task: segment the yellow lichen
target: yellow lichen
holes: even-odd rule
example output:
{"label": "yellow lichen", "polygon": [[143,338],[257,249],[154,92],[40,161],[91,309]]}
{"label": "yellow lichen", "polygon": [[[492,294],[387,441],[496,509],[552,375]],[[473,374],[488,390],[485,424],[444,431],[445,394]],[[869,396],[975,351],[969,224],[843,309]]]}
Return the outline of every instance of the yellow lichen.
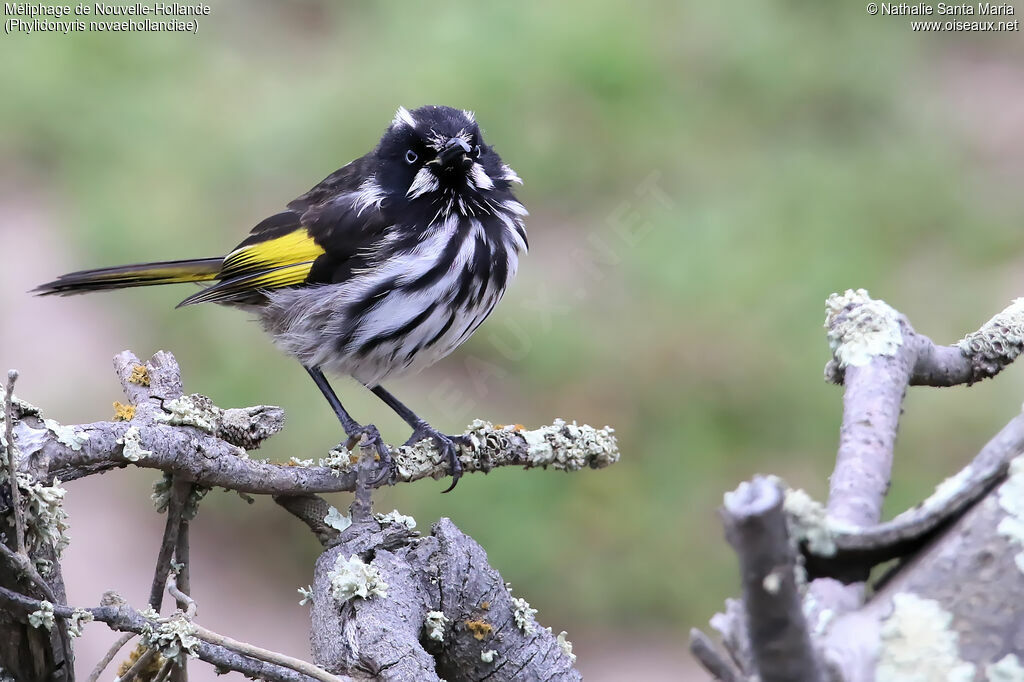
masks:
{"label": "yellow lichen", "polygon": [[135,365],[132,370],[128,380],[131,383],[146,387],[150,386],[150,379],[147,368],[142,365]]}
{"label": "yellow lichen", "polygon": [[484,610],[489,610],[491,605],[489,601],[482,601],[480,607]]}
{"label": "yellow lichen", "polygon": [[493,632],[493,626],[482,620],[467,620],[465,623],[466,627],[478,641],[482,641]]}
{"label": "yellow lichen", "polygon": [[113,401],[114,415],[114,421],[128,421],[132,420],[135,414],[136,408],[135,406],[128,404],[123,404],[117,401]]}
{"label": "yellow lichen", "polygon": [[[135,679],[141,682],[150,682],[155,678],[164,662],[164,658],[159,655],[153,657],[147,665],[136,675]],[[117,674],[120,680],[136,662],[149,648],[148,646],[141,644],[136,647],[125,661],[120,664]]]}

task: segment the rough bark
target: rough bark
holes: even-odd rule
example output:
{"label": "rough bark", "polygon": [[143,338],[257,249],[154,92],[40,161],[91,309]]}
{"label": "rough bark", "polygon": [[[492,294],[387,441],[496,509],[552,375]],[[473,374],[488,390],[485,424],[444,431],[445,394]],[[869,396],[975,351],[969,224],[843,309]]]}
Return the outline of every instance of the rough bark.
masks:
{"label": "rough bark", "polygon": [[[157,505],[169,515],[155,570],[149,605],[159,611],[165,589],[171,592],[180,608],[167,616],[135,610],[114,595],[99,606],[76,610],[66,604],[57,557],[50,545],[36,543],[23,558],[12,534],[5,534],[0,570],[0,667],[18,680],[74,680],[68,623],[85,612],[117,631],[143,633],[143,641],[167,654],[168,641],[153,638],[171,626],[192,637],[191,654],[221,670],[234,670],[253,677],[284,682],[376,677],[380,679],[578,679],[571,654],[561,638],[538,626],[527,603],[514,599],[480,547],[445,518],[436,524],[431,535],[422,538],[399,519],[372,515],[372,487],[447,475],[447,461],[430,441],[392,449],[394,468],[357,450],[335,449],[314,463],[295,459],[286,465],[251,459],[247,453],[283,427],[283,412],[270,406],[223,410],[201,395],[184,396],[177,362],[163,351],[144,364],[127,351],[115,357],[114,366],[130,404],[118,409],[123,420],[68,426],[43,418],[38,409],[16,399],[9,410],[11,440],[21,454],[14,459],[24,497],[20,510],[39,500],[35,485],[49,485],[132,465],[164,471],[163,498]],[[313,651],[318,667],[207,630],[194,620],[195,606],[188,594],[188,526],[204,493],[214,485],[244,494],[270,494],[286,510],[302,519],[326,548],[317,563],[312,590]],[[567,471],[606,467],[620,457],[612,431],[558,421],[536,430],[474,422],[458,452],[466,473],[510,465]],[[338,558],[358,557],[387,583],[386,595],[374,593],[342,599],[336,585]],[[315,492],[355,491],[350,526],[342,530],[341,516]],[[12,519],[11,487],[0,485],[0,515]],[[54,562],[46,582],[36,576],[31,561],[46,558]],[[21,518],[15,526],[35,532],[57,532]],[[53,626],[32,626],[27,621],[44,617],[52,604]],[[184,678],[183,666],[172,674]]]}
{"label": "rough bark", "polygon": [[[720,632],[728,658],[702,633],[691,637],[691,648],[717,680],[771,679],[779,642],[766,641],[759,633],[786,614],[781,632],[790,632],[782,643],[791,647],[809,636],[817,655],[791,654],[788,661],[803,661],[801,669],[775,679],[817,679],[816,661],[827,680],[853,682],[949,679],[958,680],[1024,679],[1024,664],[1014,655],[1024,650],[1024,602],[1014,597],[1024,591],[1024,415],[1015,416],[963,470],[940,485],[929,499],[887,522],[880,522],[881,505],[887,492],[903,398],[908,386],[965,386],[995,375],[1015,360],[1024,347],[1024,299],[1020,299],[954,346],[939,346],[915,331],[901,314],[859,289],[829,298],[826,325],[834,356],[826,368],[826,378],[845,387],[839,449],[827,507],[814,503],[801,491],[786,491],[788,532],[737,534],[728,496],[726,502],[727,534],[739,555],[745,580],[743,601],[730,600],[711,625]],[[781,558],[795,545],[800,549],[804,568],[796,569],[796,580],[811,579],[802,592],[802,615],[796,615],[791,601],[764,610],[765,591],[757,592],[755,578],[762,573],[772,546]],[[869,597],[864,582],[872,568],[892,559],[899,560],[874,585]]]}

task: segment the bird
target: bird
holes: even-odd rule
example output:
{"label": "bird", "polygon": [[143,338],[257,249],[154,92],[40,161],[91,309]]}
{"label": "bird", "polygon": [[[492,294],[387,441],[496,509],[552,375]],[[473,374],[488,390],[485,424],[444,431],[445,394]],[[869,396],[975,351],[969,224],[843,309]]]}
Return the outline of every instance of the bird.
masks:
{"label": "bird", "polygon": [[134,264],[67,273],[34,289],[37,295],[67,295],[153,285],[197,283],[204,288],[182,300],[178,307],[212,302],[254,313],[277,348],[299,360],[338,418],[351,446],[362,440],[393,468],[390,452],[374,424],[359,424],[344,407],[325,375],[350,376],[369,389],[413,429],[406,446],[431,438],[447,461],[452,480],[445,493],[455,488],[462,472],[456,445],[461,437],[442,434],[383,387],[382,382],[423,369],[450,354],[470,337],[493,310],[517,271],[519,257],[527,252],[526,209],[512,190],[522,180],[485,141],[473,111],[429,104],[411,111],[400,106],[374,149],[342,167],[286,205],[286,209],[259,222],[226,256]]}

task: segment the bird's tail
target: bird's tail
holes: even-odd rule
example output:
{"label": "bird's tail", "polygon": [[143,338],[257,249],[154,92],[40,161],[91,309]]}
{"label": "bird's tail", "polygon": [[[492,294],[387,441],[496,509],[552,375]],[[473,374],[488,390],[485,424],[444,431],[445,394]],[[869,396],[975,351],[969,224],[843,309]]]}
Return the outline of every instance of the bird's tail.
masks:
{"label": "bird's tail", "polygon": [[55,280],[41,285],[33,291],[38,295],[67,295],[140,286],[209,281],[216,279],[221,269],[223,258],[199,259],[171,261],[138,264],[81,271],[62,275]]}

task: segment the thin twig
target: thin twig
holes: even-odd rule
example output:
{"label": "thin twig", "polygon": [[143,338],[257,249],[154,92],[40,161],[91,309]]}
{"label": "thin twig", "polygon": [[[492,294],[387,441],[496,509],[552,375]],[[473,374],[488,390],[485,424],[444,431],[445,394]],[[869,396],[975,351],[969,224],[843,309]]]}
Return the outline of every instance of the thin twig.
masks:
{"label": "thin twig", "polygon": [[4,411],[7,469],[8,481],[10,486],[15,530],[16,550],[19,555],[27,557],[28,555],[25,543],[25,523],[20,498],[20,492],[16,475],[17,470],[16,451],[13,433],[13,393],[18,374],[17,370],[11,369],[8,373],[8,380],[6,386],[4,398]]}
{"label": "thin twig", "polygon": [[[201,641],[198,648],[198,657],[220,669],[236,671],[251,678],[265,679],[271,682],[306,682],[312,679],[320,679],[292,668],[241,654],[228,648],[205,641]],[[122,603],[117,605],[95,607],[82,609],[92,614],[95,620],[106,623],[112,630],[140,634],[148,627],[152,627],[154,623],[126,604]],[[4,604],[8,609],[17,609],[25,614],[40,609],[40,600],[0,586],[0,604]],[[61,604],[53,604],[53,611],[56,616],[65,620],[72,618],[77,609]],[[335,677],[332,681],[344,682],[349,678]]]}
{"label": "thin twig", "polygon": [[190,487],[190,483],[176,479],[172,483],[167,512],[167,518],[164,532],[157,560],[150,594],[149,603],[152,608],[159,612],[163,601],[163,596],[171,566],[170,566],[179,534],[179,529],[182,518],[182,512]]}
{"label": "thin twig", "polygon": [[690,651],[709,673],[722,682],[742,682],[742,677],[732,664],[721,654],[707,635],[696,627],[690,630]]}
{"label": "thin twig", "polygon": [[175,665],[175,660],[172,658],[167,658],[162,665],[157,674],[154,678],[152,682],[163,682],[168,679],[172,671],[172,669]]}
{"label": "thin twig", "polygon": [[27,555],[23,555],[15,552],[1,542],[0,545],[0,551],[16,570],[23,574],[29,581],[39,589],[45,599],[56,605],[57,601],[55,594],[50,586],[41,576],[36,569],[31,559]]}
{"label": "thin twig", "polygon": [[104,656],[97,664],[88,677],[87,682],[97,682],[105,669],[116,656],[119,651],[132,639],[137,635],[132,632],[128,632],[121,635],[108,650]]}
{"label": "thin twig", "polygon": [[[184,598],[190,612],[190,617],[194,616],[196,611],[195,602],[189,597],[190,591],[190,556],[189,533],[190,523],[184,516],[179,523],[178,537],[175,548],[175,559],[180,567],[176,576],[172,577],[169,587],[173,586]],[[170,675],[173,682],[188,682],[188,662],[187,658],[174,668]],[[172,594],[177,600],[177,595]],[[179,600],[179,606],[183,600]]]}
{"label": "thin twig", "polygon": [[341,678],[337,677],[310,663],[275,652],[260,648],[245,642],[241,642],[209,630],[193,622],[193,628],[195,636],[209,643],[217,645],[240,654],[278,665],[286,667],[324,682],[341,682]]}
{"label": "thin twig", "polygon": [[149,665],[151,662],[159,653],[158,648],[151,647],[146,650],[124,674],[118,678],[118,682],[131,682],[139,672]]}
{"label": "thin twig", "polygon": [[174,597],[179,607],[184,611],[186,616],[190,619],[196,615],[197,607],[196,602],[188,595],[182,592],[177,585],[175,576],[173,574],[168,577],[167,592]]}

